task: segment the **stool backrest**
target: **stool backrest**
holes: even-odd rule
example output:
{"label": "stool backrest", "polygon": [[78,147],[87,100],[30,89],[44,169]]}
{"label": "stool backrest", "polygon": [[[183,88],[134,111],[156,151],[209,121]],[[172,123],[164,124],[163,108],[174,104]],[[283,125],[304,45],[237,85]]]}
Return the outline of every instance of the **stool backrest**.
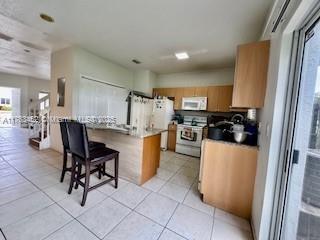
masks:
{"label": "stool backrest", "polygon": [[65,121],[61,121],[60,124],[60,128],[62,140],[62,142],[64,149],[69,150],[70,147],[69,146],[68,134],[67,129],[67,122]]}
{"label": "stool backrest", "polygon": [[85,124],[84,124],[77,122],[67,122],[67,129],[69,144],[69,148],[71,153],[83,159],[88,159],[89,157],[89,152],[88,139],[87,132]]}

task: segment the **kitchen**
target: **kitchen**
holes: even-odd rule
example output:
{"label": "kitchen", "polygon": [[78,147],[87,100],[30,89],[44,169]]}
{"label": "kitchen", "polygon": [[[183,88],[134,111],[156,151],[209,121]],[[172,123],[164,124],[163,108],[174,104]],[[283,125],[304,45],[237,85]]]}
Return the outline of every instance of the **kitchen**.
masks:
{"label": "kitchen", "polygon": [[[234,81],[233,85],[166,88],[154,88],[152,97],[142,93],[125,89],[100,82],[83,75],[80,82],[79,104],[81,106],[78,116],[104,116],[106,104],[110,116],[117,116],[112,124],[88,124],[90,138],[104,143],[120,152],[120,166],[119,173],[121,177],[140,185],[145,183],[157,174],[157,170],[161,164],[160,151],[171,151],[180,154],[197,158],[200,171],[198,188],[203,196],[203,201],[214,206],[246,219],[250,219],[258,150],[258,139],[259,125],[257,117],[257,109],[263,107],[268,66],[270,41],[261,41],[238,46]],[[104,92],[112,91],[117,100],[104,100]],[[244,186],[239,186],[238,182],[245,182]],[[95,106],[94,110],[88,106]],[[91,98],[90,92],[94,93]],[[92,85],[91,89],[88,84]]]}
{"label": "kitchen", "polygon": [[[53,58],[52,78],[56,80],[60,76],[80,76],[80,79],[71,77],[73,81],[66,85],[66,90],[73,89],[71,101],[72,107],[62,115],[85,116],[115,116],[116,121],[108,125],[104,123],[92,126],[87,123],[89,138],[94,141],[101,142],[113,149],[119,151],[119,178],[134,183],[144,188],[148,188],[181,203],[187,199],[187,191],[191,188],[193,193],[192,204],[199,204],[199,209],[216,208],[238,217],[250,221],[258,152],[257,141],[258,123],[257,112],[263,107],[267,80],[270,41],[261,41],[237,46],[236,69],[227,69],[222,71],[228,80],[214,84],[203,81],[201,85],[185,86],[174,85],[152,88],[148,91],[150,94],[105,81],[103,75],[94,77],[90,76],[91,69],[87,60],[80,57],[92,58],[89,54],[84,54],[79,48],[69,52],[80,58],[74,64],[80,65],[69,73],[63,67],[71,63],[63,63],[69,54],[66,50],[54,53]],[[143,87],[150,87],[152,75],[147,72],[143,78]],[[53,106],[52,111],[55,115],[60,112],[60,108]],[[58,91],[53,80],[51,92]],[[106,168],[112,172],[113,166],[111,161]],[[53,139],[59,139],[59,135],[52,131]],[[172,74],[176,77],[185,78],[185,74]],[[59,131],[59,127],[54,124],[50,127]],[[234,140],[236,135],[240,135],[242,139]],[[59,148],[60,143],[52,142]],[[167,80],[159,80],[160,84]],[[78,64],[82,61],[88,64]]]}

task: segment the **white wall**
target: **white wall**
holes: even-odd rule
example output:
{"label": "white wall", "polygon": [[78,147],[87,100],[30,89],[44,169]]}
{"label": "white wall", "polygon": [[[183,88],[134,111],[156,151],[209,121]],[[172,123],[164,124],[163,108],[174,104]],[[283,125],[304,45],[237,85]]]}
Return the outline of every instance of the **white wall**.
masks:
{"label": "white wall", "polygon": [[35,100],[38,99],[39,95],[38,97],[39,92],[43,91],[44,92],[49,92],[50,88],[50,81],[46,80],[37,79],[33,78],[29,78],[28,81],[28,94],[29,100],[31,99]]}
{"label": "white wall", "polygon": [[154,73],[148,70],[139,70],[134,72],[133,83],[133,89],[137,91],[139,91],[151,96],[152,95],[152,91],[155,86],[157,75]]}
{"label": "white wall", "polygon": [[258,239],[269,239],[269,230],[271,222],[276,177],[277,171],[279,164],[279,160],[283,123],[285,108],[287,89],[289,64],[290,60],[291,42],[291,35],[283,37],[281,36],[273,36],[271,40],[270,63],[264,108],[259,112],[261,125],[259,138],[260,148],[258,156],[254,195],[252,211],[252,222]]}
{"label": "white wall", "polygon": [[78,88],[80,79],[80,75],[85,75],[105,82],[110,83],[130,89],[134,88],[133,87],[133,71],[107,60],[93,54],[83,49],[78,47],[72,48],[73,54],[74,73],[73,74],[74,79],[73,86],[73,115],[76,114],[78,105]]}
{"label": "white wall", "polygon": [[155,87],[186,87],[203,86],[226,85],[232,85],[234,81],[234,68],[226,68],[222,69],[218,69],[204,72],[187,72],[183,73],[163,74],[159,74],[157,78],[155,83]]}
{"label": "white wall", "polygon": [[38,97],[38,92],[41,91],[49,91],[49,83],[51,83],[47,80],[37,79],[29,77],[10,74],[4,73],[0,73],[0,86],[5,87],[17,88],[21,89],[21,105],[20,103],[21,109],[21,115],[27,115],[28,111],[28,106],[30,99],[37,99]]}
{"label": "white wall", "polygon": [[[67,48],[56,52],[52,54],[51,59],[51,69],[50,92],[50,101],[51,117],[72,117],[72,106],[73,104],[72,99],[73,89],[74,67],[74,57],[72,48]],[[50,140],[51,148],[61,152],[63,151],[61,139],[60,128],[59,124],[56,122],[52,122],[51,127]],[[65,90],[65,105],[62,107],[57,105],[57,79],[63,77],[66,79]]]}
{"label": "white wall", "polygon": [[[51,63],[51,74],[50,87],[51,97],[50,101],[51,109],[51,115],[58,117],[71,117],[75,118],[77,114],[79,105],[78,102],[78,97],[80,77],[82,75],[88,76],[98,80],[124,87],[129,89],[133,89],[133,71],[123,67],[110,61],[97,56],[85,50],[78,47],[68,47],[52,54]],[[61,77],[66,77],[65,100],[65,107],[58,107],[56,98],[57,88],[57,79]],[[51,148],[61,152],[62,150],[61,138],[59,124],[53,124],[51,128]]]}

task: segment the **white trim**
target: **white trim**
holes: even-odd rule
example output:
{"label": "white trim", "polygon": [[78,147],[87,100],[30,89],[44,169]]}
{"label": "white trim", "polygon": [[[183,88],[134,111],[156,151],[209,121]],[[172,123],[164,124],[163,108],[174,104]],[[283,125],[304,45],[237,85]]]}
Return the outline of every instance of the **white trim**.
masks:
{"label": "white trim", "polygon": [[[293,51],[296,51],[292,57],[291,68],[291,75],[288,89],[293,91],[288,95],[287,99],[286,116],[285,123],[282,135],[282,146],[281,155],[279,161],[280,166],[277,176],[276,188],[278,195],[275,194],[272,224],[271,232],[273,239],[279,239],[283,236],[281,235],[284,221],[286,216],[286,205],[288,188],[288,184],[291,180],[291,171],[292,165],[291,161],[292,157],[294,142],[294,138],[296,118],[300,85],[304,46],[305,42],[305,34],[320,17],[320,3],[318,7],[313,9],[310,14],[308,14],[309,17],[302,22],[299,27],[299,34],[297,31],[298,39],[296,39]],[[306,10],[310,8],[305,8]]]}
{"label": "white trim", "polygon": [[112,83],[98,79],[87,75],[80,74],[80,78],[82,78],[93,81],[108,85],[124,89],[131,91],[132,90],[123,86]]}

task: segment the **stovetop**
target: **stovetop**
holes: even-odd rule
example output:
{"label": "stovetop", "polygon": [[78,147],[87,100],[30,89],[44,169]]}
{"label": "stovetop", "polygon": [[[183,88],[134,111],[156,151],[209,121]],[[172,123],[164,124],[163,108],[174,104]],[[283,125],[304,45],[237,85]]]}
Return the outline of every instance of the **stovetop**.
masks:
{"label": "stovetop", "polygon": [[181,124],[177,124],[179,125],[189,127],[202,128],[206,126],[207,124],[207,119],[206,117],[194,116],[185,116],[184,118],[184,122]]}

